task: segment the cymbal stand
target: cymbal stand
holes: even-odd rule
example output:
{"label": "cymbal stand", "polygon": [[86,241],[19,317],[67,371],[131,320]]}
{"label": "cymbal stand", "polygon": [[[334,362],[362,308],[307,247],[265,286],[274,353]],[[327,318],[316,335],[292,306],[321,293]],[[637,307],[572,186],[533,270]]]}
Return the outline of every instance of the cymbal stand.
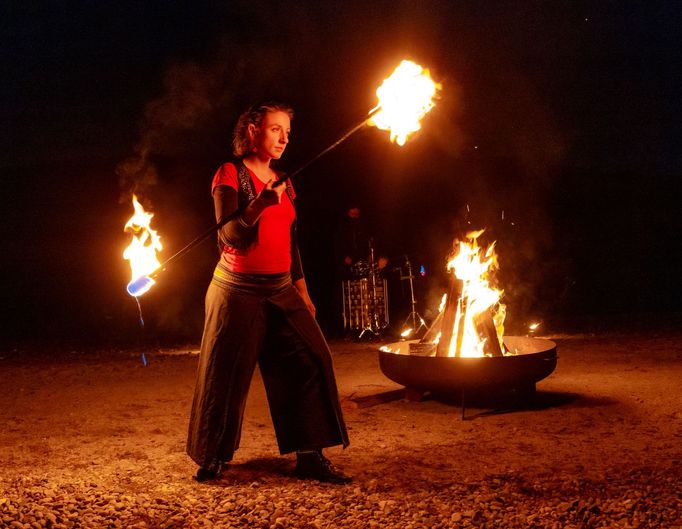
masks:
{"label": "cymbal stand", "polygon": [[418,334],[422,328],[426,328],[426,323],[421,315],[417,312],[416,307],[417,303],[415,299],[413,282],[414,278],[410,261],[407,255],[405,255],[405,266],[407,271],[407,275],[401,275],[400,279],[409,281],[411,300],[411,311],[403,322],[403,329],[411,322],[414,336]]}
{"label": "cymbal stand", "polygon": [[369,239],[369,264],[368,287],[368,293],[369,295],[367,311],[368,321],[366,321],[365,326],[360,333],[358,339],[362,339],[365,334],[369,332],[377,338],[382,330],[378,320],[377,303],[376,275],[375,266],[375,258],[374,253],[373,240]]}

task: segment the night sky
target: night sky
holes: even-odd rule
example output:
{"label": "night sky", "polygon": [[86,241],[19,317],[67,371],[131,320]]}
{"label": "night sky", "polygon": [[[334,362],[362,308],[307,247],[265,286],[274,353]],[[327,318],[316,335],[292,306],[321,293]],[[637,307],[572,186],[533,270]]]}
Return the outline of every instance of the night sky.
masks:
{"label": "night sky", "polygon": [[[230,132],[241,109],[263,98],[288,101],[296,110],[291,143],[279,167],[293,170],[353,126],[376,104],[374,90],[404,57],[425,65],[443,86],[441,99],[423,123],[423,130],[402,148],[388,142],[386,133],[366,128],[296,178],[301,247],[307,279],[324,328],[331,329],[334,313],[333,235],[344,208],[358,202],[380,251],[399,267],[405,255],[428,271],[416,284],[422,314],[435,306],[444,285],[443,265],[453,239],[468,229],[487,228],[486,241],[496,240],[511,327],[539,318],[558,326],[621,314],[645,315],[680,312],[681,226],[680,33],[682,9],[677,2],[442,1],[438,2],[249,2],[4,2],[2,8],[2,159],[2,340],[48,340],[93,343],[199,341],[203,315],[203,296],[217,257],[216,245],[208,241],[166,271],[141,304],[147,325],[140,329],[135,301],[125,293],[129,272],[121,254],[128,241],[122,227],[132,212],[130,196],[134,189],[152,212],[166,247],[166,258],[214,222],[209,187],[215,169],[230,157]],[[395,321],[408,309],[400,280],[392,280]]]}

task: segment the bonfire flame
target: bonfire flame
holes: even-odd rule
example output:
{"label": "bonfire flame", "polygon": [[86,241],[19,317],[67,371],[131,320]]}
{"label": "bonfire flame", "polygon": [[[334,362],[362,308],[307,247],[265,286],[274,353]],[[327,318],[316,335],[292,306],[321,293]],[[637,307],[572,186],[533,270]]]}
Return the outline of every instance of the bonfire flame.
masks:
{"label": "bonfire flame", "polygon": [[[462,335],[460,355],[464,357],[477,357],[485,355],[484,348],[485,340],[480,337],[476,329],[476,316],[486,311],[492,311],[492,316],[501,350],[505,351],[502,339],[504,330],[505,306],[499,302],[503,292],[491,285],[490,275],[496,270],[498,266],[494,242],[484,250],[479,247],[477,241],[483,231],[467,233],[464,241],[459,242],[456,253],[447,264],[447,268],[452,271],[456,278],[462,281],[462,291],[460,297],[457,301],[457,309],[452,336]],[[448,356],[456,356],[456,340],[452,338],[448,351]],[[440,307],[441,312],[445,306],[445,296]]]}
{"label": "bonfire flame", "polygon": [[123,258],[129,261],[131,269],[131,284],[141,278],[146,278],[143,287],[134,290],[128,289],[130,294],[139,297],[148,291],[155,282],[149,276],[159,268],[158,252],[162,250],[160,236],[150,225],[154,215],[145,211],[134,194],[132,200],[135,213],[125,225],[124,231],[131,233],[132,239],[131,244],[123,251]]}
{"label": "bonfire flame", "polygon": [[420,120],[435,106],[434,99],[442,86],[433,81],[428,70],[411,61],[403,60],[390,76],[386,78],[376,92],[378,99],[378,106],[371,112],[372,116],[368,121],[369,124],[390,132],[390,139],[401,146],[405,144],[409,135],[417,131],[421,128]]}

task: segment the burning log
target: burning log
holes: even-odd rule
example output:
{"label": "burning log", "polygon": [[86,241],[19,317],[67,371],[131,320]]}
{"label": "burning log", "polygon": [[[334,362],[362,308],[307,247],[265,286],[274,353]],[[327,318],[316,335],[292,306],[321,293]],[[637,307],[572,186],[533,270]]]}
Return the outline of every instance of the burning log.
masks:
{"label": "burning log", "polygon": [[462,291],[463,286],[463,282],[456,278],[453,273],[450,277],[450,287],[447,296],[440,329],[440,336],[436,351],[436,356],[449,356],[449,351],[453,333],[457,311],[458,301]]}
{"label": "burning log", "polygon": [[483,341],[483,348],[484,354],[492,356],[503,356],[494,322],[492,313],[490,309],[477,314],[473,318],[476,331],[481,341]]}
{"label": "burning log", "polygon": [[458,308],[457,329],[457,333],[455,345],[455,352],[454,356],[461,357],[462,353],[462,347],[464,336],[464,331],[467,320],[467,315],[469,307],[469,297],[463,294],[460,299]]}

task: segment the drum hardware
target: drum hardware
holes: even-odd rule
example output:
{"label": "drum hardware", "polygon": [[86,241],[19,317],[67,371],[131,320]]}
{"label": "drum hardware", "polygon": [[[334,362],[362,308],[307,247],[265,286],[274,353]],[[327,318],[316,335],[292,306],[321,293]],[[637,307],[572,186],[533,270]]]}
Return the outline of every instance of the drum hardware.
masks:
{"label": "drum hardware", "polygon": [[359,333],[357,338],[361,339],[368,333],[377,336],[389,325],[387,286],[386,280],[379,277],[375,261],[373,242],[370,238],[369,249],[369,257],[368,261],[355,269],[364,271],[366,266],[366,277],[342,281],[343,321],[345,330]]}
{"label": "drum hardware", "polygon": [[370,271],[368,262],[361,259],[354,263],[350,267],[350,273],[352,277],[359,278],[367,277]]}
{"label": "drum hardware", "polygon": [[408,315],[403,323],[402,328],[405,329],[411,321],[411,327],[412,331],[403,337],[415,336],[423,329],[427,328],[426,324],[422,316],[417,312],[416,307],[417,303],[415,299],[413,282],[414,278],[410,261],[407,255],[405,255],[405,267],[408,275],[402,275],[402,268],[401,271],[400,281],[405,280],[409,281],[411,306],[411,311]]}

